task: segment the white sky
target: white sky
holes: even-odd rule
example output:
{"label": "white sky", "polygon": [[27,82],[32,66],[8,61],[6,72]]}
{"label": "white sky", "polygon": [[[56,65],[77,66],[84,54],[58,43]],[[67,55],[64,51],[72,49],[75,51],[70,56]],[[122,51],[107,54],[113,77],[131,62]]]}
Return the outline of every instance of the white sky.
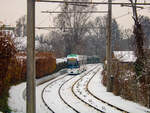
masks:
{"label": "white sky", "polygon": [[[26,14],[27,10],[27,0],[1,0],[0,9],[0,21],[1,21],[6,24],[16,25],[15,24],[16,20],[20,17]],[[36,3],[36,26],[48,26],[50,25],[49,21],[50,19],[52,23],[52,16],[51,16],[48,14],[42,14],[41,11],[44,10],[58,10],[58,8],[57,4],[47,3]],[[131,14],[127,15],[129,16],[124,16],[120,18],[117,19],[118,24],[119,23],[121,27],[129,28],[133,25],[133,21],[131,17]],[[113,6],[113,17],[118,17],[132,11],[131,8],[122,7],[118,6]],[[148,15],[146,16],[150,15],[150,10],[145,9],[140,11],[139,10],[139,14]],[[107,9],[106,6],[102,5],[98,5],[98,9],[101,10],[105,10]],[[92,0],[95,1],[108,1],[106,0]],[[124,1],[128,2],[128,0],[119,0],[120,1],[118,2]],[[140,2],[145,1],[143,0],[137,0]],[[114,2],[118,0],[113,0]],[[98,14],[101,15],[103,14]],[[146,0],[148,1],[150,0]],[[146,7],[145,5],[144,7]]]}

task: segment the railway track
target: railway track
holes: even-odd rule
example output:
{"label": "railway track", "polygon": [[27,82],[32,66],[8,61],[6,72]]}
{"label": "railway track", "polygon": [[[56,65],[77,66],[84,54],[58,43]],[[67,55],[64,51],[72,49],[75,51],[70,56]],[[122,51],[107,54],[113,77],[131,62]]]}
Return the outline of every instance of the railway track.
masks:
{"label": "railway track", "polygon": [[[64,102],[66,104],[74,110],[75,112],[80,113],[80,111],[75,109],[77,108],[76,107],[72,107],[74,106],[68,103],[70,102],[68,102],[64,99],[62,95],[64,94],[61,94],[61,90],[63,90],[63,86],[68,82],[70,81],[75,77],[77,76],[75,76],[66,81],[62,84],[59,90],[59,94],[61,98]],[[77,80],[77,81],[84,76],[85,76],[89,73],[93,71],[93,69],[94,69],[98,66],[95,67],[90,70],[91,71],[86,72],[78,79]],[[88,106],[86,107],[91,107],[89,106],[88,105],[88,104],[83,101],[75,95],[73,96],[77,98],[75,99],[79,99],[77,100],[82,101],[82,103],[86,104]],[[102,113],[104,113],[100,110],[95,110]],[[73,94],[73,90],[71,86],[71,91]],[[93,110],[93,107],[92,108]]]}
{"label": "railway track", "polygon": [[[123,113],[129,113],[129,112],[120,108],[109,103],[101,99],[95,95],[90,91],[88,87],[89,85],[89,84],[93,78],[96,74],[96,72],[89,80],[86,86],[86,89],[89,94],[98,100],[116,109],[122,112]],[[97,72],[98,72],[98,71],[97,70]]]}
{"label": "railway track", "polygon": [[41,96],[43,102],[48,109],[53,113],[55,113],[54,110],[51,110],[53,109],[49,107],[51,106],[47,106],[49,105],[45,102],[44,97],[43,95],[46,88],[50,85],[56,82],[57,81],[62,79],[68,75],[65,75],[63,76],[59,78],[58,78],[55,80],[51,82],[47,85],[46,85],[42,91],[42,96],[41,94],[42,98]]}
{"label": "railway track", "polygon": [[64,100],[61,94],[61,90],[64,84],[69,81],[73,79],[75,76],[73,76],[73,77],[64,82],[59,89],[59,91],[58,92],[60,97],[64,103],[68,106],[74,111],[77,113],[81,113],[79,111],[74,108],[69,104],[65,101],[65,98]]}
{"label": "railway track", "polygon": [[[122,113],[130,113],[126,111],[108,103],[94,95],[88,88],[88,86],[90,82],[97,73],[98,72],[100,68],[97,66],[93,68],[90,71],[86,72],[85,72],[73,82],[73,85],[71,87],[71,91],[74,96],[74,97],[71,98],[74,98],[75,97],[75,99],[79,101],[88,106],[89,109],[94,109],[96,113],[98,112],[102,113],[106,113],[106,111],[102,109],[100,109],[96,106],[95,106],[81,97],[77,94],[75,93],[78,93],[74,91],[76,87],[80,87],[77,85],[80,84],[80,83],[84,77],[91,76],[88,78],[86,78],[86,84],[84,84],[84,88],[83,88],[85,92],[89,94],[88,95],[92,97],[98,101],[112,108],[113,109],[115,109]],[[71,103],[63,97],[64,93],[63,95],[64,90],[63,86],[68,83],[68,82],[73,80],[73,79],[78,76],[70,76],[69,79],[65,80],[64,78],[68,76],[66,75],[63,76],[51,82],[47,85],[44,88],[42,92],[42,99],[45,105],[52,113],[56,113],[55,112],[45,101],[43,97],[43,94],[46,88],[50,86],[56,82],[60,80],[60,81],[62,80],[63,81],[59,87],[58,92],[57,90],[59,97],[64,104],[68,106],[68,108],[72,110],[72,111],[76,113],[80,113],[81,112],[80,109],[78,109]],[[92,99],[91,102],[93,101]]]}
{"label": "railway track", "polygon": [[[62,88],[64,85],[65,84],[69,81],[76,77],[77,76],[74,76],[70,78],[63,83],[59,88],[58,92],[59,96],[64,103],[65,104],[71,109],[75,112],[78,113],[80,113],[80,111],[75,109],[72,105],[67,102],[62,96],[61,92]],[[57,81],[58,81],[66,77],[68,75],[64,75],[66,76],[63,76],[51,82],[47,85],[45,86],[42,92],[42,98],[43,102],[48,109],[53,113],[55,113],[55,112],[45,101],[43,97],[43,94],[46,88],[49,87],[49,86]],[[86,75],[91,72],[92,72],[95,67],[94,68],[87,72],[85,72],[85,74],[81,76],[81,77]],[[83,100],[82,102],[86,104]],[[96,67],[97,67],[97,66],[96,65]],[[71,90],[72,92],[72,89]],[[77,99],[77,98],[76,97],[76,99]]]}
{"label": "railway track", "polygon": [[[77,95],[76,94],[73,89],[75,85],[75,83],[76,85],[78,81],[79,82],[82,78],[94,70],[91,70],[91,71],[87,73],[79,79],[73,84],[72,88],[71,88],[74,95],[76,97],[81,101],[91,107],[98,111],[98,112],[105,113],[105,112],[99,109],[98,109],[85,101],[82,99]],[[97,67],[96,66],[96,68],[97,68]]]}
{"label": "railway track", "polygon": [[[86,81],[88,81],[87,84],[82,85],[86,87],[82,88],[84,89],[88,96],[94,97],[97,101],[99,101],[104,104],[113,108],[114,109],[115,109],[121,112],[122,113],[130,113],[124,110],[109,103],[99,98],[93,94],[91,94],[93,93],[89,91],[88,86],[90,82],[97,73],[99,70],[100,69],[97,69],[92,76],[93,77],[89,77]],[[89,102],[85,101],[85,99],[83,99],[76,94],[74,90],[75,86],[75,85],[79,84],[79,82],[86,76],[84,76],[82,77],[75,82],[72,87],[72,92],[73,92],[76,97],[77,95],[77,98],[81,100],[83,102],[84,102],[95,109],[103,113],[106,113],[105,109],[106,111],[106,109],[103,105],[101,109],[100,109]],[[93,101],[91,98],[91,103]],[[79,92],[81,93],[80,90]]]}

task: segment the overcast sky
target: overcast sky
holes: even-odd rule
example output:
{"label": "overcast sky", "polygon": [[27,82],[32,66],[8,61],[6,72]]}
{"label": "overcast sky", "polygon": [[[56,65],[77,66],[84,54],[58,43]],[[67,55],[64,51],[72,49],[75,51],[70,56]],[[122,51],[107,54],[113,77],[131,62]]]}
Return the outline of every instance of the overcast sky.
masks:
{"label": "overcast sky", "polygon": [[[16,25],[15,24],[16,20],[20,17],[26,14],[27,10],[27,0],[1,0],[0,9],[0,21],[1,21],[6,24]],[[46,14],[42,14],[41,11],[44,10],[51,10],[51,11],[55,10],[59,10],[58,6],[57,4],[47,3],[36,3],[36,26],[50,26],[50,23],[47,21],[51,21],[52,23],[52,15]],[[120,27],[129,28],[133,25],[133,21],[131,17],[132,15],[130,14],[126,16],[121,16],[131,12],[132,11],[131,8],[117,6],[113,6],[113,17],[116,18],[118,23],[119,23]],[[148,16],[150,16],[150,11],[145,5],[144,7],[148,9],[146,9],[140,10],[139,13],[140,14]],[[98,10],[106,10],[107,8],[106,6],[102,5],[98,5]],[[124,2],[124,1],[128,2],[128,0],[113,0],[115,3],[115,1]],[[108,1],[106,0],[92,0],[95,1]],[[139,2],[143,2],[145,0],[138,0]],[[99,16],[103,14],[101,14],[96,15]],[[150,0],[146,0],[148,1]]]}

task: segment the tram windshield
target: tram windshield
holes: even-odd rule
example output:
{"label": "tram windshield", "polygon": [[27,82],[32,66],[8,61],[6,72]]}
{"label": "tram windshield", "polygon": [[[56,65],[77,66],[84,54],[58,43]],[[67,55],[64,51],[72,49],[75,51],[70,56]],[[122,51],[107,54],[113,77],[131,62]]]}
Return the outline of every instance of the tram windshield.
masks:
{"label": "tram windshield", "polygon": [[77,60],[68,60],[67,62],[68,68],[79,68],[79,64]]}

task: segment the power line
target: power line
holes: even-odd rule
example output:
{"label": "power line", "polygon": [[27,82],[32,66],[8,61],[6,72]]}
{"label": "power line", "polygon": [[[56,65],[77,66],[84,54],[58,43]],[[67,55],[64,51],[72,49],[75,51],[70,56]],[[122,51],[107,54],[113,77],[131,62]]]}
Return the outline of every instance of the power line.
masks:
{"label": "power line", "polygon": [[84,5],[83,3],[83,5],[79,4],[70,4],[72,3],[68,4],[69,5],[74,5],[79,6],[88,7],[88,5]]}
{"label": "power line", "polygon": [[67,12],[63,11],[42,11],[42,13],[108,13],[108,11],[87,11],[85,12],[86,11],[82,12],[77,12],[71,11]]}
{"label": "power line", "polygon": [[[118,19],[128,15],[133,13],[131,12],[127,12],[129,13],[126,13],[117,17],[113,18],[115,19]],[[139,9],[136,11],[140,11],[146,9],[148,8],[142,8],[144,9]]]}
{"label": "power line", "polygon": [[[110,4],[115,5],[131,5],[131,3],[127,2],[122,3],[124,2],[120,3],[122,2],[118,3],[120,2],[113,3],[105,2],[80,2],[68,1],[64,1],[56,0],[58,1],[54,0],[36,0],[36,2],[47,2],[56,3],[60,3],[73,4],[80,4],[78,5],[85,4],[100,4],[98,5],[102,4],[100,5],[106,5]],[[133,5],[150,5],[150,3],[135,3],[137,4],[134,3]]]}
{"label": "power line", "polygon": [[[46,20],[47,17],[49,17],[49,14],[43,19],[42,19],[40,23],[37,25],[40,26],[41,24],[42,23]],[[60,7],[58,5],[54,10],[56,10]]]}
{"label": "power line", "polygon": [[[60,27],[34,27],[37,29],[48,29],[46,30],[51,29],[63,29]],[[100,29],[100,27],[81,27],[79,28],[86,29]],[[66,29],[75,29],[72,27],[65,27],[67,28],[63,28]]]}
{"label": "power line", "polygon": [[[121,7],[125,7],[124,6],[128,7],[132,7],[132,5],[128,5],[122,4]],[[136,8],[140,8],[143,9],[145,7],[140,6],[136,6]]]}

